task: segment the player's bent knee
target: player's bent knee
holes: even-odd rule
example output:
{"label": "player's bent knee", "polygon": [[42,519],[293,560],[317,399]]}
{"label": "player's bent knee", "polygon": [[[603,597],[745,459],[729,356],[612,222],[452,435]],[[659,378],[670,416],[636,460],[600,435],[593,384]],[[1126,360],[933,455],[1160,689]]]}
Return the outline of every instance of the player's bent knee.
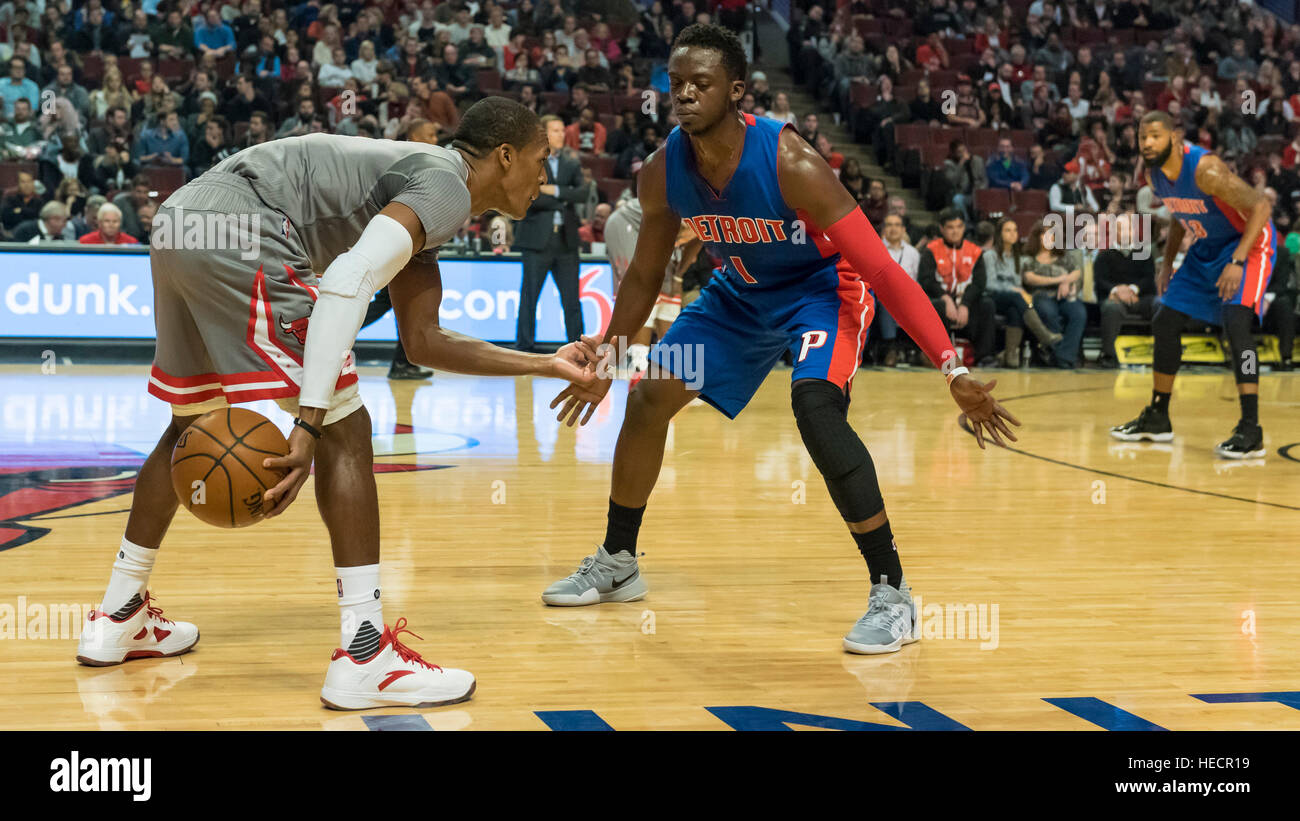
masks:
{"label": "player's bent knee", "polygon": [[1252,308],[1240,305],[1230,305],[1223,308],[1223,328],[1228,337],[1233,361],[1234,378],[1238,384],[1255,383],[1259,382],[1257,353],[1253,329],[1255,314]]}
{"label": "player's bent knee", "polygon": [[1163,304],[1156,312],[1152,319],[1152,329],[1154,334],[1171,333],[1180,335],[1188,317],[1184,314]]}
{"label": "player's bent knee", "polygon": [[825,480],[832,499],[845,521],[860,522],[879,514],[885,508],[873,463],[865,446],[847,420],[847,398],[839,387],[828,381],[819,379],[800,379],[792,387],[792,405],[797,425],[806,449]]}
{"label": "player's bent knee", "polygon": [[628,395],[626,414],[636,424],[659,425],[665,424],[683,407],[693,399],[694,393],[686,389],[683,383],[675,379],[642,379]]}

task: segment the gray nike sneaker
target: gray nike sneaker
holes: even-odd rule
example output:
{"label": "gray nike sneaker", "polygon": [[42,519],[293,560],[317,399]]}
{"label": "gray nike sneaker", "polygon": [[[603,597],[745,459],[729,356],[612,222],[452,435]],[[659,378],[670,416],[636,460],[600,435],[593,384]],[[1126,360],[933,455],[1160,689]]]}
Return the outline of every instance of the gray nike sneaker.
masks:
{"label": "gray nike sneaker", "polygon": [[859,619],[843,640],[843,646],[846,651],[859,654],[880,654],[894,652],[903,646],[920,640],[915,630],[916,620],[916,611],[910,588],[904,579],[900,590],[887,584],[887,577],[881,576],[881,583],[871,586],[868,611]]}
{"label": "gray nike sneaker", "polygon": [[618,551],[612,557],[601,545],[595,554],[585,557],[576,571],[566,578],[554,583],[543,592],[542,600],[546,605],[561,606],[578,606],[609,602],[628,602],[643,599],[649,588],[640,576],[637,557],[624,551]]}

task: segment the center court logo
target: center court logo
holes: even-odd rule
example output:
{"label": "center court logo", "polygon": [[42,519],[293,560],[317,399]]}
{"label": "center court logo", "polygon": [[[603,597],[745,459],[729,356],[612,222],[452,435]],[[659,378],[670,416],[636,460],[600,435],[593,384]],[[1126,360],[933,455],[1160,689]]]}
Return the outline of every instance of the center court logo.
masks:
{"label": "center court logo", "polygon": [[185,212],[184,207],[178,206],[173,209],[160,210],[153,218],[150,243],[152,248],[196,250],[239,250],[241,259],[248,261],[258,258],[260,254],[260,214],[243,213]]}
{"label": "center court logo", "polygon": [[56,758],[51,761],[50,791],[55,792],[116,792],[129,793],[136,802],[148,801],[151,797],[151,758],[81,758],[79,751],[73,750],[67,758]]}

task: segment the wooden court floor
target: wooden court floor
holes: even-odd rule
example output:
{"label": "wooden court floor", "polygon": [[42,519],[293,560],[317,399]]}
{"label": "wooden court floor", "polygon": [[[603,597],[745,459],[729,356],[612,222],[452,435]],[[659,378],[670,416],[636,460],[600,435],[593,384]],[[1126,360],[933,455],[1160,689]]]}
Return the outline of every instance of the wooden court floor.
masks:
{"label": "wooden court floor", "polygon": [[708,407],[687,408],[672,425],[665,467],[640,535],[650,596],[640,603],[551,610],[537,598],[547,583],[569,573],[603,536],[610,460],[627,392],[620,382],[590,427],[558,428],[545,407],[561,385],[552,380],[437,376],[430,384],[388,383],[379,369],[363,369],[363,392],[375,422],[383,529],[386,618],[406,616],[423,641],[410,640],[431,661],[471,669],[480,681],[473,701],[449,708],[338,713],[323,709],[316,698],[338,629],[332,561],[309,489],[281,519],[240,531],[218,531],[180,511],[150,585],[168,615],[198,623],[203,637],[191,655],[103,669],[82,668],[72,661],[81,612],[101,595],[130,502],[130,478],[166,420],[167,408],[144,393],[145,368],[71,366],[49,375],[27,367],[0,372],[0,728],[317,729],[845,729],[890,727],[1000,729],[1300,729],[1300,375],[1263,375],[1261,410],[1270,454],[1255,464],[1225,464],[1210,452],[1237,419],[1227,372],[1183,373],[1175,388],[1173,445],[1127,445],[1109,440],[1106,428],[1133,417],[1150,395],[1149,373],[1000,372],[998,393],[1025,424],[1016,449],[981,452],[961,428],[942,382],[933,372],[862,370],[849,414],[875,459],[903,561],[922,608],[922,641],[888,657],[843,654],[839,639],[868,604],[866,570],[802,447],[788,407],[789,371],[772,373],[746,411],[731,423]]}

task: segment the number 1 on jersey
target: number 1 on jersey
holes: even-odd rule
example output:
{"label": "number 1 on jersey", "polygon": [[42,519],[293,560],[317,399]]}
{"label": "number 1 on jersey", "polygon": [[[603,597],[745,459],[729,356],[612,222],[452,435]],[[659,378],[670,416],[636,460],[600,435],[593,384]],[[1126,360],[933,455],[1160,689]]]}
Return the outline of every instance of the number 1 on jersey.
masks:
{"label": "number 1 on jersey", "polygon": [[733,255],[729,259],[734,268],[746,283],[751,284],[756,284],[757,280],[748,273],[741,259],[737,256]]}

